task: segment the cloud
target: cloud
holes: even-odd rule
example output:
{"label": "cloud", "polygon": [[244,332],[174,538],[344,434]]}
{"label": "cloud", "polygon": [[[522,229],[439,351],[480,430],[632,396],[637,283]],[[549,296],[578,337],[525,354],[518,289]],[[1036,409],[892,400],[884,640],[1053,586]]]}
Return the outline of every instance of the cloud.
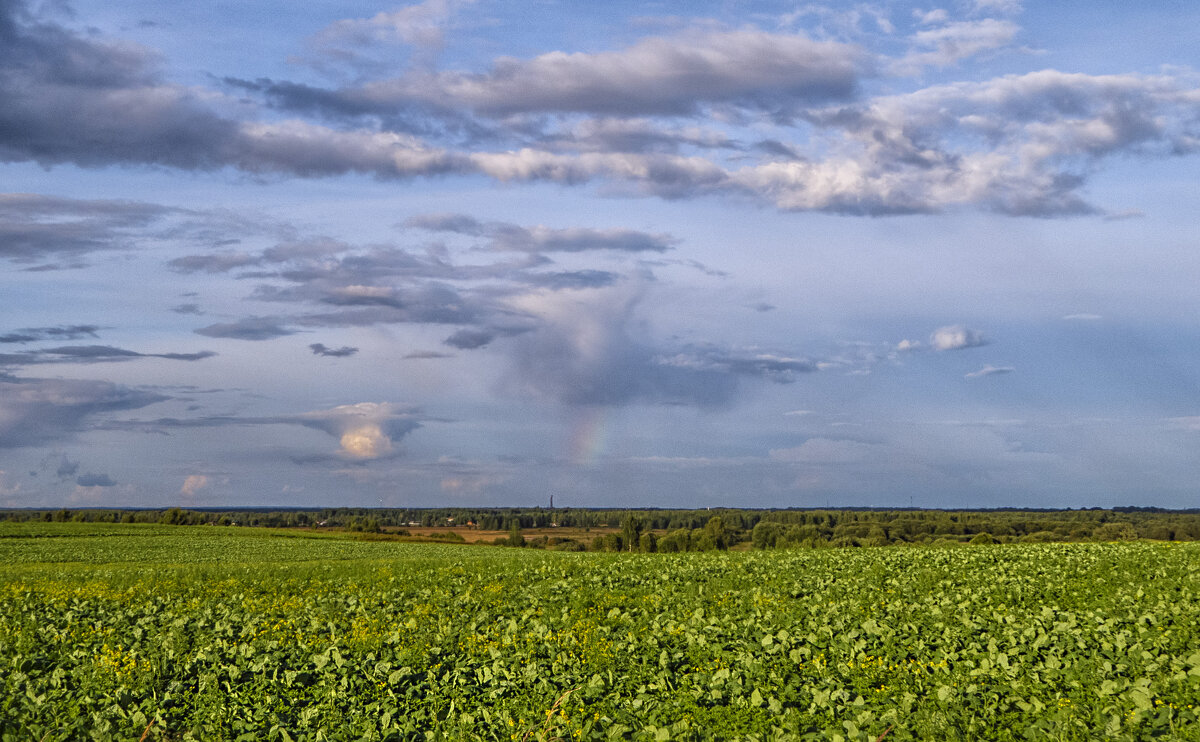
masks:
{"label": "cloud", "polygon": [[1074,314],[1069,314],[1062,317],[1063,320],[1068,321],[1095,321],[1103,319],[1102,315],[1090,313],[1076,313]]}
{"label": "cloud", "polygon": [[608,152],[678,154],[689,149],[740,152],[746,147],[730,137],[728,133],[717,128],[695,124],[683,126],[673,125],[659,119],[640,117],[633,118],[604,116],[579,120],[568,119],[548,125],[537,138],[538,146],[551,151]]}
{"label": "cloud", "polygon": [[382,97],[393,90],[407,97],[422,97],[433,103],[461,105],[488,115],[549,111],[624,115],[693,113],[701,104],[727,102],[766,107],[802,100],[811,101],[847,98],[853,94],[867,60],[857,48],[836,42],[818,42],[798,34],[776,34],[753,30],[690,32],[671,37],[649,37],[619,51],[584,53],[551,52],[528,60],[498,58],[486,74],[442,73],[430,80],[416,83],[381,84],[370,91]]}
{"label": "cloud", "polygon": [[878,459],[882,448],[879,444],[871,444],[848,440],[838,440],[826,438],[810,438],[797,447],[782,449],[773,449],[768,453],[773,460],[797,463],[823,465],[841,465],[854,464]]}
{"label": "cloud", "polygon": [[1014,372],[1016,368],[1010,367],[1000,367],[987,365],[977,371],[968,373],[964,377],[969,379],[995,375],[1007,374]]}
{"label": "cloud", "polygon": [[477,328],[465,328],[456,332],[443,341],[446,345],[460,349],[474,349],[486,346],[496,337],[496,333],[491,331]]}
{"label": "cloud", "polygon": [[185,256],[168,261],[168,265],[175,271],[186,274],[199,272],[214,273],[224,273],[236,268],[256,265],[260,263],[262,259],[243,253],[236,253],[222,252],[202,255]]}
{"label": "cloud", "polygon": [[[297,425],[320,431],[338,438],[341,445],[337,454],[340,458],[361,461],[385,457],[394,453],[394,444],[409,433],[421,427],[421,415],[417,409],[389,403],[371,403],[365,402],[297,414],[259,417],[215,416],[182,419],[176,418],[112,421],[104,424],[102,429],[149,432],[163,432],[175,429],[215,428],[231,426]],[[320,460],[324,458],[308,456],[297,459],[303,461]]]}
{"label": "cloud", "polygon": [[196,334],[216,338],[227,338],[252,341],[263,341],[294,334],[298,331],[286,327],[284,321],[278,318],[255,316],[241,319],[231,323],[218,323],[193,330]]}
{"label": "cloud", "polygon": [[69,460],[67,456],[63,454],[55,470],[56,476],[61,480],[70,478],[76,475],[79,468],[79,462],[73,462]]}
{"label": "cloud", "polygon": [[[864,99],[858,86],[874,64],[855,46],[757,30],[696,30],[642,39],[623,49],[590,53],[551,52],[531,59],[497,58],[486,73],[411,71],[396,79],[373,79],[346,91],[310,91],[297,116],[312,115],[315,97],[338,101],[342,110],[326,108],[337,128],[269,113],[253,100],[232,101],[211,90],[185,88],[162,80],[154,53],[130,44],[83,37],[10,2],[0,13],[7,36],[0,67],[0,161],[83,166],[150,165],[192,170],[235,169],[258,176],[317,178],[355,173],[388,179],[476,174],[505,182],[542,181],[575,186],[599,181],[628,193],[668,198],[747,197],[783,210],[873,215],[931,213],[968,205],[1017,216],[1055,217],[1105,213],[1082,196],[1090,177],[1106,159],[1123,155],[1174,157],[1200,150],[1193,124],[1200,110],[1194,85],[1186,75],[1090,75],[1047,70]],[[0,242],[7,258],[30,262],[50,252],[69,256],[121,246],[122,217],[142,226],[163,216],[161,207],[101,202],[100,232],[18,214],[0,227],[14,233]],[[983,18],[924,29],[915,37],[929,63],[944,63],[1005,43],[1015,31],[1010,21]],[[769,122],[783,131],[763,163],[725,155],[749,148],[711,133],[678,128],[673,120],[703,111],[730,123]],[[219,253],[204,259],[180,259],[177,271],[220,271],[245,258],[237,253]],[[561,251],[594,239],[621,242],[622,235],[562,235]],[[386,29],[394,19],[385,14],[343,29]],[[441,18],[437,2],[420,11]]]}
{"label": "cloud", "polygon": [[[126,249],[140,236],[143,230],[177,211],[166,207],[138,202],[111,200],[81,200],[23,193],[0,193],[0,258],[26,264],[53,256],[76,258],[93,251]],[[0,163],[8,159],[4,155],[4,112],[0,110]],[[0,73],[5,64],[0,56]],[[5,88],[0,76],[0,92]]]}
{"label": "cloud", "polygon": [[717,407],[729,404],[736,390],[739,375],[769,377],[775,374],[789,374],[795,370],[778,366],[779,359],[755,359],[709,347],[692,347],[669,353],[630,333],[636,325],[636,310],[645,290],[645,283],[630,281],[608,287],[553,291],[535,290],[509,300],[513,309],[536,318],[536,328],[517,336],[505,347],[511,364],[505,386],[509,391],[547,397],[566,405],[613,406],[636,404],[673,404]]}
{"label": "cloud", "polygon": [[354,347],[345,346],[335,349],[327,347],[320,343],[309,344],[309,347],[314,355],[329,357],[348,357],[358,353],[358,348]]}
{"label": "cloud", "polygon": [[[688,31],[672,36],[647,37],[624,49],[594,53],[551,52],[531,59],[497,58],[487,73],[425,71],[399,78],[369,82],[357,88],[330,91],[266,82],[277,103],[294,108],[320,105],[338,113],[350,111],[384,114],[420,104],[435,110],[463,109],[488,117],[547,112],[628,116],[645,115],[690,115],[706,104],[732,104],[762,108],[790,106],[799,101],[822,101],[850,98],[871,62],[856,46],[830,41],[815,41],[803,35],[745,29],[726,31]],[[386,29],[389,18],[382,14],[369,21],[342,21],[341,29]]]}
{"label": "cloud", "polygon": [[413,63],[423,67],[431,66],[444,45],[444,29],[461,7],[472,4],[475,0],[426,0],[396,10],[381,12],[372,17],[339,20],[323,29],[309,40],[316,56],[314,63],[319,69],[335,62],[371,69],[377,66],[369,56],[373,48],[403,45],[412,48],[414,53]]}
{"label": "cloud", "polygon": [[191,353],[143,353],[111,346],[90,345],[86,346],[66,346],[40,349],[11,354],[0,354],[0,365],[27,365],[61,363],[121,362],[145,358],[159,358],[183,361],[195,361],[202,360],[218,355],[211,351],[202,351]]}
{"label": "cloud", "polygon": [[183,303],[175,306],[171,308],[171,311],[179,314],[190,315],[203,315],[204,313],[196,303]]}
{"label": "cloud", "polygon": [[550,228],[543,226],[524,227],[504,222],[481,222],[464,214],[429,214],[412,217],[405,221],[405,225],[431,231],[456,233],[487,238],[490,248],[495,250],[538,253],[547,252],[579,252],[595,250],[609,250],[623,252],[664,252],[673,248],[679,241],[668,234],[651,234],[628,229]]}
{"label": "cloud", "polygon": [[818,368],[816,363],[807,359],[795,358],[786,355],[748,350],[739,351],[720,348],[712,345],[689,345],[676,353],[658,357],[658,363],[675,367],[717,371],[736,375],[760,377],[778,383],[793,383],[797,375],[815,372]]}
{"label": "cloud", "polygon": [[76,478],[76,485],[83,487],[115,487],[117,483],[111,479],[109,475],[105,474],[86,473]]}
{"label": "cloud", "polygon": [[988,342],[979,331],[968,328],[962,325],[940,327],[932,333],[929,342],[931,347],[937,351],[957,350],[978,347],[988,344]]}
{"label": "cloud", "polygon": [[1097,213],[1097,208],[1083,201],[1078,193],[1100,160],[1119,153],[1172,156],[1196,151],[1197,142],[1187,123],[1198,115],[1195,94],[1184,81],[1165,76],[1116,75],[1094,76],[1047,70],[985,81],[934,86],[906,94],[874,98],[864,103],[808,110],[802,117],[829,133],[840,146],[829,156],[809,162],[773,162],[733,172],[730,177],[755,194],[769,195],[779,208],[865,214],[936,212],[956,205],[975,204],[1003,213],[1026,216],[1059,216]]}
{"label": "cloud", "polygon": [[0,344],[7,343],[26,343],[45,340],[73,340],[88,337],[96,338],[100,327],[96,325],[67,325],[62,326],[21,329],[11,333],[0,335]]}
{"label": "cloud", "polygon": [[205,475],[188,475],[180,488],[180,494],[186,497],[193,497],[202,489],[206,488],[209,484],[209,478]]}
{"label": "cloud", "polygon": [[160,394],[133,389],[103,381],[52,379],[25,379],[0,376],[0,448],[38,445],[67,437],[86,428],[89,420],[111,412],[139,409],[169,398]]}
{"label": "cloud", "polygon": [[297,423],[326,432],[339,438],[341,455],[350,459],[363,460],[379,458],[392,453],[394,442],[421,426],[413,411],[388,403],[358,403],[304,414],[294,417]]}
{"label": "cloud", "polygon": [[1200,432],[1200,416],[1184,416],[1182,417],[1167,418],[1166,423],[1170,429],[1192,432]]}
{"label": "cloud", "polygon": [[916,74],[925,66],[945,67],[972,56],[1008,45],[1020,30],[1018,25],[1007,20],[988,19],[948,23],[937,28],[919,31],[910,39],[917,50],[894,62],[893,71],[899,74]]}

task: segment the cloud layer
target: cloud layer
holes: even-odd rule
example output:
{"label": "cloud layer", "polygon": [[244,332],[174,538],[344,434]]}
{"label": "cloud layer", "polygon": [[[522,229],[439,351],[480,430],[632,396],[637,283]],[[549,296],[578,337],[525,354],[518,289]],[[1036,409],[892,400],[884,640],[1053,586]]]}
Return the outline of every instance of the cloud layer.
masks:
{"label": "cloud layer", "polygon": [[[258,175],[310,178],[356,173],[388,179],[475,174],[502,181],[603,182],[670,199],[714,195],[747,197],[786,210],[863,214],[925,213],[970,206],[1016,215],[1059,216],[1100,212],[1083,195],[1087,180],[1104,161],[1115,156],[1172,157],[1197,150],[1198,89],[1186,74],[1087,74],[1050,69],[871,97],[865,87],[886,68],[899,75],[952,64],[1012,44],[1020,29],[1009,19],[936,20],[910,37],[911,52],[898,58],[873,56],[854,44],[762,29],[689,30],[644,38],[617,50],[496,58],[481,72],[421,68],[329,90],[291,81],[230,79],[227,84],[249,98],[235,101],[218,90],[187,88],[165,79],[154,52],[131,44],[79,35],[11,2],[2,9],[6,43],[0,62],[0,161],[83,165],[153,165],[188,170],[231,168]],[[112,244],[102,233],[73,238],[60,226],[22,218],[8,226],[7,255],[23,261],[48,250],[76,253]],[[346,19],[320,35],[326,48],[335,40],[424,39],[435,48],[440,26],[395,21],[404,10],[367,19]],[[131,205],[98,202],[84,218],[116,231],[127,222],[160,217]],[[761,124],[772,135],[741,142],[700,117]],[[446,19],[449,9],[409,9],[416,16]],[[564,236],[566,246],[587,235]],[[591,235],[620,243],[620,235]],[[745,164],[751,150],[762,160]]]}

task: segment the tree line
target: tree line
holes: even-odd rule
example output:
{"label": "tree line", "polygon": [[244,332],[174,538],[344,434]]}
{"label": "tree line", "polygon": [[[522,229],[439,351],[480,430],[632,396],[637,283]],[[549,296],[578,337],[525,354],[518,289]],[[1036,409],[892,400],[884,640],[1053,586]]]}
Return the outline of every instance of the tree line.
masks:
{"label": "tree line", "polygon": [[[185,509],[174,507],[161,509],[61,509],[0,511],[0,519],[91,522],[338,529],[401,536],[409,527],[450,527],[449,541],[458,530],[508,531],[493,544],[571,550],[669,552],[721,550],[733,547],[762,549],[878,546],[901,543],[982,543],[1133,540],[1200,541],[1200,510],[1168,510],[1138,507],[1070,510],[924,510],[832,509],[808,510],[688,509],[468,508]],[[591,536],[555,537],[555,528],[605,531]],[[540,531],[531,539],[522,534],[527,528]]]}

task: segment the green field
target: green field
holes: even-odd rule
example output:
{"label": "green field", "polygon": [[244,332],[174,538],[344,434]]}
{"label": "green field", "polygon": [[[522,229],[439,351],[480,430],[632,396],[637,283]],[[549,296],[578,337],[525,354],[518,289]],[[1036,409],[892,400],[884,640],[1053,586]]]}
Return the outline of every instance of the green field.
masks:
{"label": "green field", "polygon": [[358,541],[267,530],[196,527],[0,523],[0,736],[5,740],[144,739],[646,739],[1151,739],[1200,739],[1200,543],[1038,544],[682,554],[579,554],[469,546]]}

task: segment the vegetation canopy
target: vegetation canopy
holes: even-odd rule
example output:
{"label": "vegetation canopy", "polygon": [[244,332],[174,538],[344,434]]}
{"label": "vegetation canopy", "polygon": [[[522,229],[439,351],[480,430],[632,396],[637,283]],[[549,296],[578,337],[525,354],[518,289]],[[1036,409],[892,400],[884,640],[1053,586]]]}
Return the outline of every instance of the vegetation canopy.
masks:
{"label": "vegetation canopy", "polygon": [[121,524],[0,523],[0,739],[130,739],[195,740],[442,739],[532,740],[615,739],[890,739],[1200,739],[1200,545],[1138,542],[672,554],[590,554],[353,539],[320,532]]}

